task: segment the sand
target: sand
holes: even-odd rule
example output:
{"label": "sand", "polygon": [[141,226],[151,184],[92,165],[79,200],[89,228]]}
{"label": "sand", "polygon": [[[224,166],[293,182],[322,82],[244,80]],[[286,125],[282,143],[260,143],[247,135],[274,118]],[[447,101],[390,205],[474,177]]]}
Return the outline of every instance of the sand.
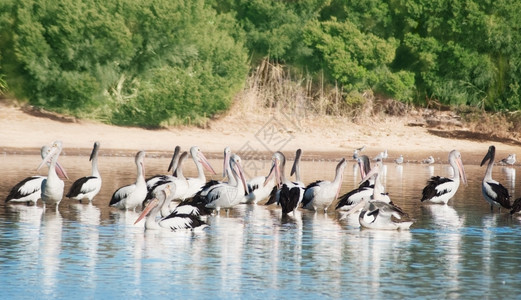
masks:
{"label": "sand", "polygon": [[[417,162],[432,154],[437,160],[446,161],[448,152],[456,148],[462,153],[465,163],[479,163],[490,145],[494,144],[497,149],[497,160],[505,157],[510,153],[516,153],[519,147],[514,143],[507,143],[490,140],[482,135],[465,134],[466,128],[432,130],[436,128],[424,126],[418,115],[405,117],[387,117],[364,121],[360,124],[356,124],[344,118],[336,117],[325,117],[319,118],[300,113],[273,113],[265,109],[260,110],[255,114],[242,111],[233,111],[210,122],[207,128],[187,127],[174,127],[155,130],[127,127],[110,126],[99,122],[62,117],[58,115],[39,112],[29,107],[24,107],[0,99],[0,154],[38,154],[41,146],[60,139],[63,143],[65,155],[89,155],[94,140],[101,143],[100,155],[132,155],[140,149],[156,155],[171,155],[175,146],[179,145],[186,150],[193,145],[197,145],[210,156],[221,155],[223,148],[229,146],[244,159],[263,158],[270,157],[272,152],[277,150],[292,153],[298,148],[303,149],[304,159],[338,159],[342,157],[352,158],[354,149],[365,146],[364,154],[372,156],[387,149],[390,161],[403,153],[406,161]],[[462,138],[449,138],[451,131],[457,131]]]}

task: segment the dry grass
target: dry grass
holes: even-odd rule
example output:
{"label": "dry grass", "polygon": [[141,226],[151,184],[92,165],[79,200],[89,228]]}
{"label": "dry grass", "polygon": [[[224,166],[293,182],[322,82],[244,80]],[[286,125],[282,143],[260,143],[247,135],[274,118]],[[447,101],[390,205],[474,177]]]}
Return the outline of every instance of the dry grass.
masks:
{"label": "dry grass", "polygon": [[319,124],[335,126],[337,122],[349,122],[359,125],[363,125],[376,119],[384,122],[388,119],[405,118],[416,120],[410,123],[440,130],[451,130],[466,131],[493,138],[521,140],[521,112],[507,113],[489,113],[479,109],[470,107],[451,108],[443,105],[434,99],[428,99],[426,108],[413,107],[401,102],[373,94],[370,90],[362,93],[354,92],[347,92],[337,85],[326,85],[322,79],[315,83],[312,78],[293,74],[285,66],[272,63],[266,58],[249,77],[245,88],[236,98],[234,106],[226,115],[234,117],[242,123],[247,122],[251,124],[262,123],[269,117],[289,117],[300,126],[301,130]]}

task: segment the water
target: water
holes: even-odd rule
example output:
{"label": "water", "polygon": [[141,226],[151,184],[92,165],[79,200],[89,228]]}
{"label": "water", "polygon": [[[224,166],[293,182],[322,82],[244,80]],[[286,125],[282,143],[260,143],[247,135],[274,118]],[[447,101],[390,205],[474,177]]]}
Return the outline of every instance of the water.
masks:
{"label": "water", "polygon": [[[100,166],[103,182],[102,191],[91,204],[63,200],[58,211],[50,210],[44,211],[41,206],[0,205],[0,295],[2,299],[48,299],[63,298],[88,299],[137,297],[142,298],[178,297],[183,298],[315,298],[319,297],[352,299],[423,298],[521,298],[521,219],[505,212],[492,212],[481,195],[480,184],[485,169],[475,165],[465,165],[469,182],[467,187],[462,186],[448,206],[421,204],[419,200],[426,181],[432,175],[448,176],[450,171],[447,165],[387,164],[383,182],[392,199],[416,220],[410,231],[396,232],[361,230],[349,221],[341,220],[335,211],[327,214],[299,211],[294,217],[281,218],[279,208],[260,205],[242,205],[228,213],[209,217],[207,230],[197,233],[145,232],[142,223],[133,225],[138,213],[120,211],[106,207],[114,190],[135,180],[135,167],[132,157],[101,157]],[[12,186],[27,175],[33,175],[40,160],[38,156],[0,156],[0,164],[4,167],[0,187],[0,199],[4,199]],[[321,179],[332,179],[336,163],[332,161],[302,162],[301,167],[305,182]],[[88,157],[63,156],[59,159],[73,180],[90,173]],[[518,168],[495,166],[493,177],[501,182],[516,196],[515,175]],[[147,175],[165,172],[169,160],[165,158],[146,158]],[[351,190],[360,180],[357,169],[351,167],[351,161],[345,173],[342,193]],[[196,172],[190,161],[184,174],[191,176]],[[267,172],[269,161],[257,162],[263,172]],[[221,160],[210,160],[215,169],[220,169]],[[72,182],[65,182],[67,191]]]}

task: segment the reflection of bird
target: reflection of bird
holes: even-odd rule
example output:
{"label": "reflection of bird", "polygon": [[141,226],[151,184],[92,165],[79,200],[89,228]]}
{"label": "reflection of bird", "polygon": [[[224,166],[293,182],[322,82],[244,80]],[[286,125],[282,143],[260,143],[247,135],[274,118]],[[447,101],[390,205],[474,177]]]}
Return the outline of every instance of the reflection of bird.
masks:
{"label": "reflection of bird", "polygon": [[402,164],[404,160],[403,155],[400,155],[399,157],[394,160],[396,164]]}
{"label": "reflection of bird", "polygon": [[[28,205],[37,203],[37,200],[41,198],[41,188],[42,182],[47,176],[41,176],[37,175],[33,176],[27,177],[15,185],[10,191],[8,195],[5,200],[6,203],[10,202],[15,203],[26,202]],[[58,175],[65,178],[65,174],[61,171],[63,170],[60,164],[57,161],[56,167],[56,171]],[[44,145],[41,149],[41,156],[43,160],[48,153],[49,147]]]}
{"label": "reflection of bird", "polygon": [[347,163],[344,157],[339,163],[338,163],[336,168],[334,180],[332,181],[324,181],[320,180],[312,183],[308,185],[305,189],[304,196],[302,202],[302,207],[306,209],[311,209],[316,211],[322,209],[326,212],[331,203],[338,198],[338,195],[342,184],[343,178],[343,173]]}
{"label": "reflection of bird", "polygon": [[46,163],[50,162],[49,171],[47,178],[42,181],[41,190],[41,195],[42,201],[46,204],[56,204],[56,210],[63,197],[64,187],[64,183],[58,176],[56,172],[57,162],[59,156],[62,150],[62,141],[55,141],[51,147],[48,154],[38,167],[38,169]]}
{"label": "reflection of bird", "polygon": [[99,193],[102,184],[102,180],[99,172],[97,163],[98,159],[99,142],[95,142],[89,159],[92,163],[92,171],[91,176],[82,177],[75,181],[70,188],[68,193],[67,193],[66,197],[74,199],[81,201],[83,198],[87,198],[91,202],[94,197]]}
{"label": "reflection of bird", "polygon": [[516,163],[516,154],[509,154],[508,157],[505,158],[500,161],[500,163],[504,164],[513,165]]}
{"label": "reflection of bird", "polygon": [[115,191],[110,201],[109,205],[120,209],[133,210],[142,203],[145,198],[147,194],[147,189],[145,179],[145,170],[144,163],[145,151],[139,151],[136,155],[135,159],[135,163],[137,168],[137,175],[136,182],[132,184],[122,187]]}
{"label": "reflection of bird", "polygon": [[422,163],[425,164],[433,164],[435,162],[435,158],[434,160],[433,156],[429,156],[429,157],[423,160]]}
{"label": "reflection of bird", "polygon": [[454,195],[457,191],[460,183],[460,175],[465,185],[467,182],[466,176],[461,159],[461,155],[459,151],[453,149],[449,154],[449,163],[453,169],[454,176],[452,179],[438,176],[434,176],[430,178],[427,185],[422,192],[422,197],[421,201],[427,201],[435,203],[441,203],[446,204]]}
{"label": "reflection of bird", "polygon": [[509,209],[511,208],[510,200],[510,196],[508,190],[502,185],[498,182],[492,178],[492,171],[494,163],[495,151],[495,146],[491,145],[486,155],[479,166],[483,166],[488,159],[488,164],[485,175],[482,182],[482,193],[485,199],[491,206],[491,211],[495,205],[500,209],[503,207]]}

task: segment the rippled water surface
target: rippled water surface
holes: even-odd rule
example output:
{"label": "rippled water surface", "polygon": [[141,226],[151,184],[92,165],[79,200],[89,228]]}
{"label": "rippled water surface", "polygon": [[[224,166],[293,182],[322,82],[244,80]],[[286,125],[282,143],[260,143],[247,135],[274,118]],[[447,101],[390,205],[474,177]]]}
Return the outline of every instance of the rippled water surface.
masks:
{"label": "rippled water surface", "polygon": [[[430,175],[449,176],[450,170],[446,164],[424,165],[387,163],[383,182],[392,200],[416,220],[410,231],[396,232],[361,230],[350,220],[341,220],[335,211],[326,214],[300,211],[293,217],[281,218],[280,208],[261,205],[240,205],[228,213],[208,217],[209,228],[202,232],[145,232],[142,222],[133,225],[139,213],[120,211],[107,207],[113,192],[119,187],[135,180],[135,166],[133,157],[101,157],[99,161],[103,182],[102,192],[90,204],[64,199],[57,212],[51,209],[43,210],[41,202],[36,206],[0,204],[0,298],[50,299],[61,298],[87,299],[140,297],[195,298],[314,298],[321,297],[350,299],[425,298],[521,298],[521,220],[504,212],[492,212],[481,195],[480,185],[485,169],[475,165],[465,165],[469,182],[467,187],[462,186],[449,205],[429,205],[420,203],[421,191]],[[3,170],[0,185],[0,199],[5,199],[11,187],[26,176],[33,175],[41,159],[37,156],[4,155],[0,157]],[[302,162],[302,173],[306,183],[319,179],[332,180],[336,162]],[[91,173],[88,157],[61,156],[60,160],[72,180]],[[493,177],[501,182],[516,196],[516,172],[518,168],[495,166]],[[167,172],[168,158],[146,158],[147,175]],[[342,193],[350,190],[361,180],[351,160],[345,172]],[[255,161],[261,173],[267,172],[269,161]],[[195,172],[194,164],[188,161],[184,175],[193,176]],[[220,170],[221,160],[210,160],[215,169]],[[73,181],[67,181],[64,187],[67,191]]]}

